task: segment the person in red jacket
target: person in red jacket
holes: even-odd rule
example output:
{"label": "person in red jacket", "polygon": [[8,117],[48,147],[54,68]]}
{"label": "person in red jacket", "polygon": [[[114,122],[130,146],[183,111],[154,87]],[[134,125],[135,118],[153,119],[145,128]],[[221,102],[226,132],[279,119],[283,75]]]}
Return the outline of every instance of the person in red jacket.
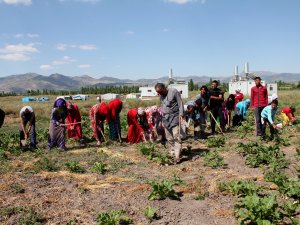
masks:
{"label": "person in red jacket", "polygon": [[281,113],[283,121],[283,124],[284,126],[288,125],[292,125],[296,120],[296,118],[294,114],[295,112],[295,107],[293,106],[289,106],[291,107],[283,108],[281,112]]}
{"label": "person in red jacket", "polygon": [[268,105],[268,95],[266,86],[262,86],[261,83],[261,78],[259,77],[255,77],[255,86],[251,88],[251,98],[250,103],[251,101],[251,106],[254,110],[255,121],[256,127],[256,134],[257,136],[261,136],[262,134],[262,130],[261,113],[264,107]]}
{"label": "person in red jacket", "polygon": [[148,119],[144,108],[140,107],[138,109],[134,108],[128,111],[127,117],[128,125],[128,130],[127,139],[128,143],[133,144],[138,143],[142,141],[147,141],[147,139],[150,139],[151,128],[148,122]]}
{"label": "person in red jacket", "polygon": [[235,98],[235,104],[234,109],[236,105],[239,101],[240,102],[243,101],[244,97],[244,95],[245,94],[241,93],[241,89],[237,89],[235,92],[237,93],[234,94]]}
{"label": "person in red jacket", "polygon": [[68,115],[66,118],[66,123],[71,125],[68,125],[67,127],[67,131],[69,139],[70,138],[78,139],[82,145],[83,143],[82,134],[81,117],[80,112],[78,108],[77,104],[69,102],[67,103]]}
{"label": "person in red jacket", "polygon": [[123,105],[123,102],[117,98],[112,100],[108,103],[108,113],[107,120],[109,125],[110,135],[110,139],[112,140],[116,140],[120,139],[121,142],[121,132],[120,117],[120,113],[122,109]]}
{"label": "person in red jacket", "polygon": [[97,99],[99,102],[99,104],[94,105],[90,110],[90,117],[91,123],[93,130],[93,134],[97,141],[97,145],[100,145],[101,143],[101,137],[103,137],[104,131],[104,121],[106,120],[108,111],[107,105],[103,102],[101,102],[101,97],[97,97]]}

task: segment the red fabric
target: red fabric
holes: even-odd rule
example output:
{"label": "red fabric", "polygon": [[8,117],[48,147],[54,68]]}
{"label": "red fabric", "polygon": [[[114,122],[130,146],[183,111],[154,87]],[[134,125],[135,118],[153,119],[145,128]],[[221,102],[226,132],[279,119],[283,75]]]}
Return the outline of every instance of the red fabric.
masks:
{"label": "red fabric", "polygon": [[143,129],[139,123],[138,124],[137,117],[137,109],[133,109],[129,110],[127,115],[128,129],[127,139],[128,143],[132,144],[137,143],[138,143],[141,141],[143,141],[143,137],[141,134],[143,131],[144,133]]}
{"label": "red fabric", "polygon": [[94,105],[90,110],[90,115],[89,115],[91,122],[91,123],[93,130],[93,134],[97,141],[101,140],[100,139],[100,134],[98,129],[97,126],[100,126],[103,133],[104,131],[103,122],[106,120],[108,112],[108,108],[106,104],[102,102],[102,103]]}
{"label": "red fabric", "polygon": [[236,93],[235,95],[234,93],[235,99],[235,104],[236,104],[244,99],[244,97],[243,93]]}
{"label": "red fabric", "polygon": [[290,107],[286,108],[283,108],[281,112],[287,115],[290,120],[292,120],[292,119],[294,116],[295,118],[294,113],[292,113],[292,111]]}
{"label": "red fabric", "polygon": [[[71,109],[67,111],[69,112],[67,118],[66,116],[66,120],[68,124],[72,123],[81,122],[81,117],[80,112],[77,105],[74,103],[67,103],[71,105]],[[77,124],[67,126],[67,130],[68,136],[69,138],[82,139],[82,130],[81,123]],[[73,129],[70,128],[73,126]],[[69,105],[68,107],[70,107]]]}
{"label": "red fabric", "polygon": [[107,122],[109,122],[111,120],[116,121],[117,119],[117,111],[119,111],[123,104],[121,100],[117,99],[115,99],[111,101],[108,104],[108,109]]}
{"label": "red fabric", "polygon": [[268,105],[268,97],[267,90],[266,86],[258,85],[260,86],[255,86],[251,88],[251,107],[264,107]]}

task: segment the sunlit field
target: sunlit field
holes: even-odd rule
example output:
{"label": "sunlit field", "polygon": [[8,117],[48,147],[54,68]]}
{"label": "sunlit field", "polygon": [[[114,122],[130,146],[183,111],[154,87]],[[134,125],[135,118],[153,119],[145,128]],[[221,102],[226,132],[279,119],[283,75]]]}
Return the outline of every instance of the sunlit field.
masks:
{"label": "sunlit field", "polygon": [[[142,143],[135,145],[130,145],[125,142],[127,131],[126,113],[131,108],[159,104],[158,98],[150,101],[124,100],[124,106],[121,115],[122,143],[108,140],[97,147],[93,137],[88,116],[90,107],[97,103],[96,96],[92,95],[87,101],[76,101],[83,118],[83,134],[87,146],[79,146],[78,142],[67,138],[67,152],[57,149],[47,150],[47,133],[52,105],[56,97],[50,96],[50,102],[37,102],[21,103],[21,96],[0,98],[0,108],[6,112],[5,122],[0,131],[0,224],[181,224],[297,224],[300,218],[300,210],[299,206],[300,196],[300,123],[278,130],[274,140],[260,140],[254,133],[254,122],[253,113],[249,112],[248,118],[241,127],[229,130],[223,135],[210,136],[207,140],[193,140],[193,128],[190,129],[188,139],[183,142],[182,163],[174,165],[165,146],[160,143]],[[19,110],[26,105],[31,105],[35,112],[38,148],[33,150],[19,147]],[[300,90],[293,91],[279,91],[279,111],[275,121],[281,123],[280,108],[295,105],[297,118],[300,110]],[[105,136],[109,137],[109,131],[106,125]],[[198,92],[191,92],[192,100]]]}

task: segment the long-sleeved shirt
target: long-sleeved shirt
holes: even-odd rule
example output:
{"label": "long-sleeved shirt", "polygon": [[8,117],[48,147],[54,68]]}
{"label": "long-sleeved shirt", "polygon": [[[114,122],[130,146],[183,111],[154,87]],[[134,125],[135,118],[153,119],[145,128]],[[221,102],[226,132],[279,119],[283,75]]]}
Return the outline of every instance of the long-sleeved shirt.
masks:
{"label": "long-sleeved shirt", "polygon": [[160,100],[162,105],[163,119],[165,127],[170,128],[174,127],[179,124],[179,116],[183,116],[184,114],[184,108],[182,100],[180,94],[177,89],[171,88],[169,88],[167,93],[166,96],[160,96]]}
{"label": "long-sleeved shirt", "polygon": [[251,107],[264,107],[268,105],[268,95],[266,86],[258,85],[260,86],[255,86],[251,88]]}
{"label": "long-sleeved shirt", "polygon": [[214,89],[209,89],[209,94],[210,96],[219,97],[221,95],[222,95],[222,99],[212,99],[211,97],[210,102],[210,107],[211,109],[216,108],[217,108],[221,107],[224,100],[222,91],[220,90],[222,89],[216,88]]}
{"label": "long-sleeved shirt", "polygon": [[268,105],[270,106],[267,106],[263,109],[261,113],[261,117],[265,119],[268,119],[269,123],[272,124],[274,123],[274,118],[277,111],[278,107],[277,107],[273,109],[272,106],[273,105]]}
{"label": "long-sleeved shirt", "polygon": [[244,119],[246,119],[247,113],[247,111],[250,105],[249,103],[251,102],[246,100],[244,101],[238,102],[236,106],[236,114],[238,115],[242,115]]}
{"label": "long-sleeved shirt", "polygon": [[288,115],[289,120],[292,120],[293,117],[295,117],[293,112],[292,111],[290,107],[286,107],[288,108],[283,108],[281,112],[285,114],[286,114],[287,117]]}

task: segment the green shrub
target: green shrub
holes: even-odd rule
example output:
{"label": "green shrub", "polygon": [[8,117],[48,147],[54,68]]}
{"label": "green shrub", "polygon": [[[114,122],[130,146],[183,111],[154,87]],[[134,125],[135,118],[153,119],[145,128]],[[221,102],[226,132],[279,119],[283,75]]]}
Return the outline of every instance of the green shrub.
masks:
{"label": "green shrub", "polygon": [[98,219],[96,219],[99,225],[123,225],[132,224],[132,219],[130,218],[129,217],[124,210],[113,210],[106,212],[102,212],[98,213],[97,218]]}
{"label": "green shrub", "polygon": [[108,170],[107,165],[101,162],[95,162],[91,169],[92,171],[99,174],[103,174]]}
{"label": "green shrub", "polygon": [[217,152],[219,151],[211,151],[206,154],[205,153],[204,160],[204,165],[213,168],[223,167],[225,165],[224,158]]}
{"label": "green shrub", "polygon": [[85,171],[83,167],[78,163],[80,162],[75,161],[71,161],[69,162],[68,162],[65,164],[66,166],[69,170],[70,171],[74,173],[84,173]]}

